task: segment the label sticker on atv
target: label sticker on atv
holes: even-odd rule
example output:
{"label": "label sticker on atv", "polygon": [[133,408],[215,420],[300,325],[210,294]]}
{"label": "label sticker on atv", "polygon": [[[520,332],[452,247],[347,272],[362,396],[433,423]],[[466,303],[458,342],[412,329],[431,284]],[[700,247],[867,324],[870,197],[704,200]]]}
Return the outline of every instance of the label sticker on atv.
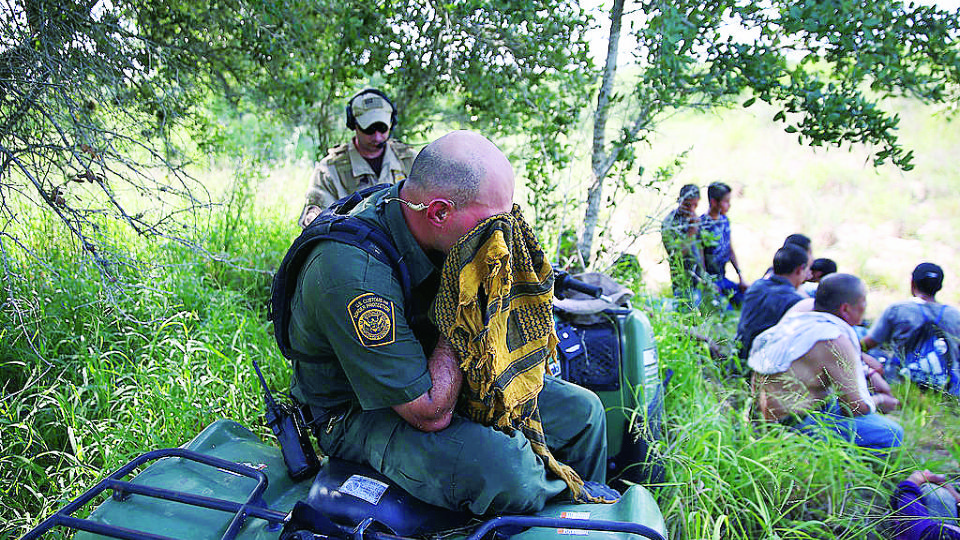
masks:
{"label": "label sticker on atv", "polygon": [[389,485],[380,481],[367,477],[359,475],[351,475],[338,489],[341,493],[348,494],[356,497],[375,505],[377,504]]}
{"label": "label sticker on atv", "polygon": [[[561,519],[575,519],[586,520],[590,519],[590,511],[563,511],[560,516]],[[563,535],[577,535],[584,536],[589,535],[589,531],[580,529],[570,529],[563,528],[557,529],[557,533]]]}

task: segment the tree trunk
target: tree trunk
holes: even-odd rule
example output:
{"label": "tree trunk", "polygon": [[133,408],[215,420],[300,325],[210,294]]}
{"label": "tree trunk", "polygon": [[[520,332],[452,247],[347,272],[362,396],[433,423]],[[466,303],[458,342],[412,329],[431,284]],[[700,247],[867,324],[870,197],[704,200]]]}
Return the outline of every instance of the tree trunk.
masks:
{"label": "tree trunk", "polygon": [[592,262],[593,239],[599,218],[603,181],[609,169],[608,160],[604,149],[605,143],[605,132],[610,99],[617,68],[618,48],[624,4],[624,0],[615,0],[610,13],[610,28],[608,42],[608,49],[602,81],[598,96],[598,103],[594,118],[594,128],[591,167],[592,184],[588,189],[587,202],[582,238],[580,244],[580,253],[586,267]]}

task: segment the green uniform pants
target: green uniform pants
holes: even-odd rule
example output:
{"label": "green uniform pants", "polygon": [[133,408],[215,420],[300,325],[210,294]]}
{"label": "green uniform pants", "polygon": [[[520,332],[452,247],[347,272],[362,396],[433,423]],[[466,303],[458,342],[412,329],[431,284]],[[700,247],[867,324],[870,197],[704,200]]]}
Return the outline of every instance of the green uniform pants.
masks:
{"label": "green uniform pants", "polygon": [[[364,411],[354,408],[340,421],[317,430],[321,449],[329,456],[367,463],[417,498],[435,505],[457,510],[466,510],[478,515],[489,513],[529,513],[541,510],[546,501],[567,489],[566,484],[547,470],[526,439],[519,431],[509,435],[455,415],[449,427],[437,432],[425,433],[408,424],[391,409]],[[547,444],[556,458],[575,469],[585,481],[605,482],[606,452],[605,416],[603,405],[593,392],[559,379],[546,377],[544,387],[539,396],[539,407]]]}

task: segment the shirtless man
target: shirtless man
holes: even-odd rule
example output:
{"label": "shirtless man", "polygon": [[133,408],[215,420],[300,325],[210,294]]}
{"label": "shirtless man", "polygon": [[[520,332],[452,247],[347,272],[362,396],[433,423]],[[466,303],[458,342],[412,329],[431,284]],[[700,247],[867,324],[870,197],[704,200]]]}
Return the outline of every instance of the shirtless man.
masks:
{"label": "shirtless man", "polygon": [[860,278],[847,274],[833,274],[823,279],[818,289],[813,311],[788,314],[777,325],[758,336],[747,363],[755,371],[752,382],[754,394],[764,419],[770,422],[779,422],[808,435],[821,437],[824,431],[834,433],[861,446],[881,451],[900,446],[903,435],[902,426],[876,413],[874,399],[868,394],[857,337],[851,326],[860,323],[866,308],[866,289]]}

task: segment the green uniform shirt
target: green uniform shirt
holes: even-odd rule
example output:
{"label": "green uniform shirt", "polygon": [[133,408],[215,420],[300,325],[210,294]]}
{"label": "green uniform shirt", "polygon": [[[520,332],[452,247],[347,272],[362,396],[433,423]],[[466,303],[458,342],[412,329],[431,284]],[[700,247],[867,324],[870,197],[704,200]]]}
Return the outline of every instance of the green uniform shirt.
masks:
{"label": "green uniform shirt", "polygon": [[411,235],[402,216],[399,202],[382,202],[386,198],[399,197],[400,183],[368,198],[351,213],[376,225],[387,232],[405,261],[411,276],[413,291],[410,313],[405,312],[403,290],[391,267],[358,248],[334,241],[322,241],[313,250],[300,274],[291,304],[290,342],[295,351],[314,358],[310,360],[294,360],[291,392],[300,401],[324,409],[356,401],[365,410],[385,408],[414,400],[432,387],[426,359],[437,341],[437,331],[425,318],[439,282],[439,269],[422,250]]}

